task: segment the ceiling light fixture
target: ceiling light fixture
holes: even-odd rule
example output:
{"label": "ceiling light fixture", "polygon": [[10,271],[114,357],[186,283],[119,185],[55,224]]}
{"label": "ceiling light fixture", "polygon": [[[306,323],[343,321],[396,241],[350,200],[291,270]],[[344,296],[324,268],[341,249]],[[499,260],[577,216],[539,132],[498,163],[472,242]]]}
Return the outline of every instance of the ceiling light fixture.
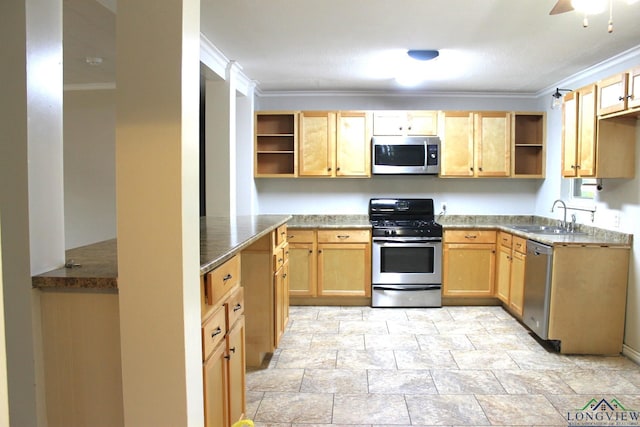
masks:
{"label": "ceiling light fixture", "polygon": [[407,55],[412,58],[419,61],[427,61],[435,58],[439,56],[439,50],[408,50]]}
{"label": "ceiling light fixture", "polygon": [[551,109],[555,109],[561,106],[562,104],[562,100],[563,94],[562,96],[561,92],[570,92],[573,90],[569,89],[564,89],[556,88],[556,91],[550,96],[552,96]]}

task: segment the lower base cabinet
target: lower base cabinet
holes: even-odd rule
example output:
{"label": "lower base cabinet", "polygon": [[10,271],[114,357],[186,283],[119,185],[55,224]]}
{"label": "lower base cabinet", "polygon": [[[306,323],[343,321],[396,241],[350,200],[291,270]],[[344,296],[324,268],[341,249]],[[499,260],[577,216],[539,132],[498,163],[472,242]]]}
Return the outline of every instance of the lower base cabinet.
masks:
{"label": "lower base cabinet", "polygon": [[[202,343],[205,427],[227,427],[244,418],[246,405],[245,390],[246,357],[245,344],[245,292],[240,283],[240,257],[236,256],[207,275],[203,283],[206,290],[203,294],[205,302],[202,306]],[[213,299],[212,295],[221,295]]]}
{"label": "lower base cabinet", "polygon": [[297,304],[347,304],[366,305],[370,304],[371,288],[371,254],[370,231],[366,229],[289,229],[290,273],[290,293],[291,301]]}
{"label": "lower base cabinet", "polygon": [[443,297],[494,297],[495,260],[496,256],[496,232],[492,230],[445,230],[443,242]]}
{"label": "lower base cabinet", "polygon": [[497,265],[496,270],[496,297],[517,317],[521,319],[523,314],[524,292],[524,281],[526,250],[526,241],[524,238],[500,231],[498,234],[498,255],[496,261]]}
{"label": "lower base cabinet", "polygon": [[560,349],[562,353],[573,354],[589,354],[612,355],[619,354],[622,350],[625,322],[626,302],[630,249],[623,247],[608,247],[584,245],[554,246],[549,321],[549,339],[560,341]]}

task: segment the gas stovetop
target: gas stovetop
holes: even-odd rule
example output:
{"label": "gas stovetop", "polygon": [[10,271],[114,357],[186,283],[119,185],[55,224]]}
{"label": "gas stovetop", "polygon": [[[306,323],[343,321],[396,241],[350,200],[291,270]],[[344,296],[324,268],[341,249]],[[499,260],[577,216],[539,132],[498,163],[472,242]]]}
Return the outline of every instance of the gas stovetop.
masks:
{"label": "gas stovetop", "polygon": [[379,236],[408,237],[442,237],[442,226],[435,221],[433,199],[412,199],[386,198],[384,199],[371,199],[369,203],[369,218],[373,228],[373,237]]}

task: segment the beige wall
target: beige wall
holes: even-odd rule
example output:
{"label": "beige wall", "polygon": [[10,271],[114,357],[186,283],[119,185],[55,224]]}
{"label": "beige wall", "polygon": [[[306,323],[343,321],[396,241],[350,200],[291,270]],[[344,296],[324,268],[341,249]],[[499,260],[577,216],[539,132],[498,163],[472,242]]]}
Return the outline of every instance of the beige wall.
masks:
{"label": "beige wall", "polygon": [[103,90],[65,90],[64,95],[64,203],[65,241],[67,249],[116,237],[115,166],[115,89]]}

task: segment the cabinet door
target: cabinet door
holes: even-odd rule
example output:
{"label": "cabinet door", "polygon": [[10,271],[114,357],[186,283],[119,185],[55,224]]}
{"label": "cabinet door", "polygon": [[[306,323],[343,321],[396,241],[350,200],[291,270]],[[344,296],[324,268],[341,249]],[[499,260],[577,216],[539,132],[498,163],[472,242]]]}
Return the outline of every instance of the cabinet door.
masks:
{"label": "cabinet door", "polygon": [[314,243],[289,243],[289,276],[290,296],[316,297],[316,253],[314,247]]}
{"label": "cabinet door", "polygon": [[500,245],[498,250],[496,274],[496,296],[507,305],[509,302],[509,296],[511,273],[511,248]]}
{"label": "cabinet door", "polygon": [[577,166],[578,128],[578,104],[579,92],[572,92],[564,96],[562,111],[563,122],[562,129],[562,177],[576,177],[578,173]]}
{"label": "cabinet door", "polygon": [[475,114],[474,132],[475,154],[475,170],[477,176],[492,177],[502,177],[509,176],[511,168],[510,163],[511,156],[510,152],[511,142],[511,133],[510,128],[511,122],[509,113],[501,112],[484,112]]}
{"label": "cabinet door", "polygon": [[598,115],[603,115],[620,111],[626,110],[627,103],[628,77],[627,73],[620,73],[598,82]]}
{"label": "cabinet door", "polygon": [[371,137],[369,129],[370,125],[370,121],[369,114],[364,112],[339,112],[337,116],[336,168],[336,176],[359,176],[363,177],[370,176],[371,154],[370,156]]}
{"label": "cabinet door", "polygon": [[474,175],[473,166],[473,115],[469,112],[444,112],[444,128],[442,142],[442,151],[441,156],[442,162],[440,175],[452,177],[470,177]]}
{"label": "cabinet door", "polygon": [[405,124],[406,114],[401,111],[376,111],[373,115],[373,134],[379,136],[385,136],[402,135],[406,133]]}
{"label": "cabinet door", "polygon": [[304,112],[300,113],[300,126],[299,157],[298,161],[299,169],[299,176],[332,176],[334,173],[334,153],[336,129],[335,128],[335,113],[318,111],[319,112]]}
{"label": "cabinet door", "polygon": [[597,119],[596,114],[596,108],[597,94],[595,85],[592,85],[579,90],[578,107],[578,175],[584,177],[591,177],[595,176],[596,172],[595,168],[596,164],[596,123]]}
{"label": "cabinet door", "polygon": [[495,271],[495,244],[445,244],[443,252],[443,296],[468,296],[489,297],[493,296],[493,290]]}
{"label": "cabinet door", "polygon": [[437,135],[437,111],[409,111],[406,116],[407,126],[407,135],[416,136],[430,136]]}
{"label": "cabinet door", "polygon": [[284,266],[275,273],[274,280],[274,298],[275,302],[274,325],[274,347],[278,348],[285,326],[284,322],[285,320],[285,305]]}
{"label": "cabinet door", "polygon": [[320,296],[371,296],[371,268],[370,243],[323,243],[318,245],[318,292]]}
{"label": "cabinet door", "polygon": [[627,104],[628,108],[633,108],[640,107],[640,67],[633,69],[629,72],[628,93]]}
{"label": "cabinet door", "polygon": [[515,314],[522,317],[523,312],[524,290],[524,285],[525,263],[526,255],[519,252],[514,251],[512,255],[509,302],[509,305]]}
{"label": "cabinet door", "polygon": [[227,334],[228,380],[229,412],[229,417],[228,421],[230,425],[244,418],[246,408],[245,387],[245,323],[243,314],[238,320]]}
{"label": "cabinet door", "polygon": [[226,344],[224,342],[215,349],[210,357],[203,365],[205,426],[208,427],[226,427],[228,422],[228,398],[227,394],[228,384],[226,350]]}

